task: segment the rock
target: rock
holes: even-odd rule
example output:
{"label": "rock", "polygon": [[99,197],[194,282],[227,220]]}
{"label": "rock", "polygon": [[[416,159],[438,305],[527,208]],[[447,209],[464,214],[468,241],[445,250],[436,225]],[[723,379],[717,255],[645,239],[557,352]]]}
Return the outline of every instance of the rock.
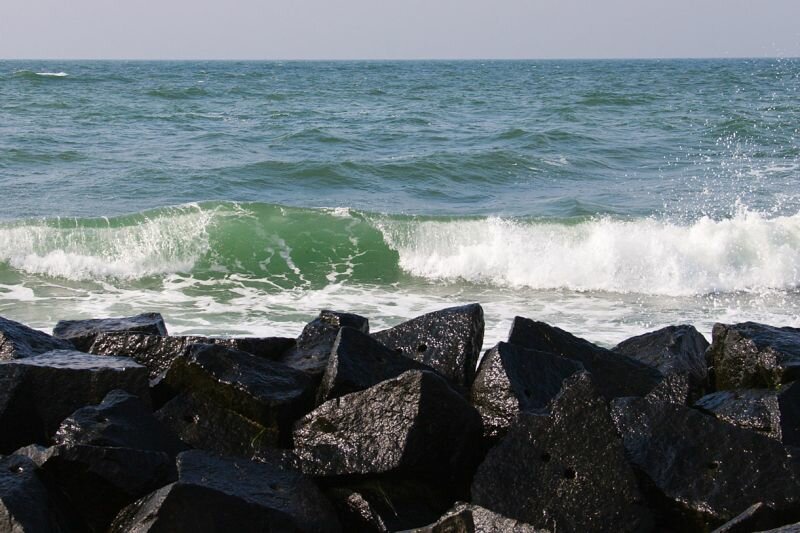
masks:
{"label": "rock", "polygon": [[774,388],[781,384],[789,383],[800,377],[800,329],[788,327],[776,327],[750,322],[732,325],[715,324],[712,333],[712,343],[708,352],[708,358],[714,369],[717,390],[748,388]]}
{"label": "rock", "polygon": [[561,389],[563,381],[569,376],[584,369],[580,363],[548,353],[527,349],[514,345],[501,342],[485,354],[481,362],[471,390],[471,402],[482,416],[485,435],[490,438],[502,437],[519,412],[545,408]]}
{"label": "rock", "polygon": [[478,303],[449,308],[423,315],[388,329],[373,334],[374,338],[392,350],[396,350],[406,357],[429,366],[446,378],[461,391],[468,392],[474,378],[484,335],[484,321],[482,308]]}
{"label": "rock", "polygon": [[360,492],[346,488],[336,488],[329,490],[326,494],[335,507],[340,522],[344,531],[372,532],[377,533],[390,533],[380,514]]}
{"label": "rock", "polygon": [[688,374],[684,373],[672,373],[666,375],[660,383],[648,393],[645,397],[648,401],[656,403],[674,403],[685,406],[690,404],[693,393],[690,383],[690,378]]}
{"label": "rock", "polygon": [[139,398],[121,390],[110,391],[99,405],[80,408],[62,422],[53,439],[56,445],[84,445],[127,448],[163,452],[174,458],[179,453],[189,448],[164,427],[155,417],[150,410]]}
{"label": "rock", "polygon": [[633,358],[659,370],[665,376],[672,374],[684,374],[688,375],[692,392],[691,399],[696,399],[703,395],[708,388],[708,370],[706,362],[705,353],[710,344],[692,325],[680,325],[667,327],[625,340],[613,348],[613,352]]}
{"label": "rock", "polygon": [[70,349],[74,347],[69,343],[28,327],[20,323],[0,317],[0,361],[5,361],[24,358],[44,353],[53,350]]}
{"label": "rock", "polygon": [[787,445],[800,446],[800,382],[794,382],[777,390],[767,389],[750,389],[731,391],[722,391],[708,395],[698,400],[694,407],[718,419],[743,428],[760,432],[766,436],[780,441]]}
{"label": "rock", "polygon": [[800,522],[796,523],[769,530],[761,532],[762,533],[800,533]]}
{"label": "rock", "polygon": [[404,533],[537,533],[535,532],[546,533],[546,530],[537,529],[528,524],[505,517],[477,505],[459,502],[435,523],[425,527],[409,530]]}
{"label": "rock", "polygon": [[185,356],[176,358],[165,377],[166,384],[177,391],[189,391],[220,407],[230,410],[263,426],[271,433],[276,435],[278,441],[288,444],[292,422],[307,412],[312,402],[314,392],[311,379],[303,372],[288,367],[280,363],[261,358],[248,353],[214,345],[195,344],[188,348]]}
{"label": "rock", "polygon": [[88,351],[99,333],[138,333],[163,336],[167,336],[167,330],[162,316],[158,313],[144,313],[130,317],[80,320],[60,320],[53,329],[53,336],[70,342],[80,351]]}
{"label": "rock", "polygon": [[783,513],[798,509],[800,502],[799,482],[785,448],[778,442],[755,432],[739,428],[687,407],[670,403],[655,403],[643,398],[621,398],[612,402],[612,415],[623,440],[627,457],[642,476],[653,503],[660,513],[659,522],[681,530],[702,530],[715,527],[731,519],[755,503],[762,502]]}
{"label": "rock", "polygon": [[281,361],[291,367],[317,377],[321,376],[327,366],[327,362],[340,328],[347,327],[357,330],[365,334],[369,333],[369,320],[356,314],[343,313],[327,310],[322,310],[317,318],[306,325],[300,336],[297,338],[295,346],[287,351]]}
{"label": "rock", "polygon": [[367,334],[349,327],[341,327],[333,345],[325,372],[317,395],[319,404],[342,395],[363,390],[383,381],[397,376],[408,370],[432,370],[427,366],[402,356],[387,348]]}
{"label": "rock", "polygon": [[316,476],[332,476],[352,474],[405,473],[439,477],[468,474],[480,452],[481,422],[479,414],[436,373],[425,371],[409,371],[396,378],[385,381],[366,390],[349,394],[326,402],[296,423],[294,434],[295,451],[302,461],[304,473]]}
{"label": "rock", "polygon": [[663,376],[658,370],[632,358],[597,346],[583,339],[576,337],[565,331],[547,324],[520,317],[515,317],[509,336],[509,343],[527,348],[551,353],[580,362],[592,376],[592,381],[606,399],[627,396],[643,396],[649,392],[661,381]]}
{"label": "rock", "polygon": [[65,418],[77,409],[88,404],[98,404],[111,390],[121,389],[138,396],[149,406],[147,378],[147,369],[128,358],[114,357],[101,357],[74,351],[56,350],[39,355],[0,363],[0,453],[6,453],[32,443],[47,444]]}
{"label": "rock", "polygon": [[216,405],[190,393],[184,393],[176,396],[155,413],[156,418],[178,436],[184,442],[193,447],[225,455],[239,456],[254,459],[261,457],[271,448],[279,444],[279,434],[277,426],[266,427],[231,410]]}
{"label": "rock", "polygon": [[783,525],[774,509],[763,503],[759,502],[751,506],[742,513],[730,521],[716,529],[711,533],[750,533],[772,528]]}
{"label": "rock", "polygon": [[121,511],[110,528],[111,532],[148,531],[191,531],[196,533],[226,531],[247,532],[278,531],[331,532],[341,531],[336,516],[330,504],[315,485],[298,472],[242,459],[233,459],[198,451],[189,451],[178,455],[178,481],[143,498]]}
{"label": "rock", "polygon": [[195,336],[175,336],[167,337],[138,333],[99,333],[89,349],[90,353],[101,355],[120,355],[130,357],[149,368],[151,379],[156,380],[166,372],[175,358],[179,356],[192,344],[215,344],[247,352],[262,358],[273,360],[279,359],[285,351],[294,345],[293,339],[275,337],[271,338],[214,338]]}
{"label": "rock", "polygon": [[621,441],[615,430],[607,404],[594,386],[588,373],[582,372],[565,380],[562,392],[550,403],[550,414],[521,413],[502,441],[490,451],[476,473],[472,485],[472,502],[510,518],[555,531],[648,531],[652,525],[651,518],[643,503],[635,475],[626,461]]}
{"label": "rock", "polygon": [[4,458],[0,457],[0,530],[7,532],[62,532],[60,525],[47,490],[39,478],[36,465],[28,458],[15,455]]}
{"label": "rock", "polygon": [[17,451],[16,455],[25,455],[29,449],[40,464],[44,481],[64,497],[71,510],[80,517],[87,531],[105,531],[120,509],[137,499],[175,480],[176,475],[174,461],[166,453],[124,448],[76,445],[72,446],[55,446],[43,452],[31,446]]}

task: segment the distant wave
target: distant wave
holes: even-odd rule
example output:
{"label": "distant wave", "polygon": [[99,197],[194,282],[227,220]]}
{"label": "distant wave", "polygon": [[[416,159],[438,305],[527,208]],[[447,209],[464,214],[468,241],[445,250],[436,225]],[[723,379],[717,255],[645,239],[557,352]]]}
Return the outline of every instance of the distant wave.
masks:
{"label": "distant wave", "polygon": [[36,72],[28,70],[21,70],[13,72],[13,77],[21,79],[39,80],[49,78],[63,78],[70,77],[68,73],[62,71],[54,72]]}
{"label": "distant wave", "polygon": [[732,218],[720,220],[701,218],[687,225],[649,218],[624,220],[608,217],[550,221],[485,217],[418,217],[381,215],[345,209],[306,209],[259,203],[211,202],[160,209],[113,219],[53,219],[18,221],[0,224],[0,263],[29,274],[78,279],[135,279],[181,272],[203,279],[227,276],[258,281],[276,289],[321,287],[334,282],[393,283],[408,277],[496,286],[649,294],[675,296],[772,289],[791,290],[800,285],[800,215],[773,217],[743,210]]}

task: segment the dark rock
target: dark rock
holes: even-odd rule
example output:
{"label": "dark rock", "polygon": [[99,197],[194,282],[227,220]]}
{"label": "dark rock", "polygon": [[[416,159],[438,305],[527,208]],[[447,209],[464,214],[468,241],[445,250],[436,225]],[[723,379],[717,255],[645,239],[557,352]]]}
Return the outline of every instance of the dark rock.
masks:
{"label": "dark rock", "polygon": [[545,408],[560,391],[564,380],[571,375],[584,369],[580,363],[548,353],[527,349],[514,345],[501,342],[485,354],[481,362],[471,390],[471,402],[482,416],[485,435],[491,438],[498,438],[503,436],[520,411],[528,411]]}
{"label": "dark rock", "polygon": [[189,448],[164,427],[154,416],[150,410],[139,398],[121,390],[112,390],[99,405],[84,407],[76,411],[61,423],[53,439],[56,445],[74,445],[78,444],[95,446],[118,447],[163,452],[172,457]]}
{"label": "dark rock", "polygon": [[780,441],[787,445],[800,446],[800,382],[794,382],[778,390],[764,389],[750,389],[731,391],[722,391],[707,395],[701,399],[693,406],[718,419],[743,428],[753,430]]}
{"label": "dark rock", "polygon": [[713,533],[751,533],[765,530],[783,525],[774,509],[763,503],[760,502],[753,505],[736,517],[713,531]]}
{"label": "dark rock", "polygon": [[471,466],[480,452],[481,421],[479,414],[437,374],[426,371],[409,371],[396,378],[385,381],[368,389],[328,401],[295,424],[294,441],[295,451],[303,463],[305,473],[318,476],[399,472],[431,476],[457,475],[471,472]]}
{"label": "dark rock", "polygon": [[665,376],[672,374],[684,374],[688,375],[692,391],[692,399],[698,398],[704,394],[708,387],[708,370],[706,362],[705,353],[710,344],[692,325],[679,325],[664,328],[625,340],[611,350],[616,353],[633,358],[657,369]]}
{"label": "dark rock", "polygon": [[661,380],[663,376],[658,370],[635,359],[597,346],[583,339],[576,337],[562,329],[521,317],[515,317],[509,336],[509,343],[527,348],[551,353],[580,362],[592,376],[592,381],[606,399],[625,396],[643,396],[652,390]]}
{"label": "dark rock", "polygon": [[660,522],[681,530],[702,530],[720,525],[756,503],[762,502],[781,512],[792,512],[800,503],[797,478],[786,450],[779,442],[752,431],[742,429],[720,421],[697,410],[671,403],[655,403],[643,398],[621,398],[613,402],[612,415],[623,440],[627,457],[641,474],[651,502],[658,509]]}
{"label": "dark rock", "polygon": [[732,325],[715,324],[712,333],[713,340],[708,352],[709,361],[714,367],[717,390],[747,388],[774,388],[781,384],[788,383],[800,378],[800,329],[788,327],[776,327],[750,322]]}
{"label": "dark rock", "polygon": [[176,358],[165,377],[165,383],[177,391],[189,391],[220,407],[230,410],[263,426],[281,442],[288,444],[292,422],[307,412],[313,400],[312,382],[305,373],[254,355],[216,345],[195,344],[188,348],[185,356]]}
{"label": "dark rock", "polygon": [[63,531],[52,506],[52,502],[47,490],[37,475],[37,466],[28,458],[14,455],[4,458],[0,457],[0,530],[7,532],[58,532]]}
{"label": "dark rock", "polygon": [[267,464],[257,463],[243,459],[231,459],[199,451],[190,451],[178,455],[178,481],[143,498],[120,512],[109,531],[116,532],[141,531],[191,531],[196,533],[226,531],[247,532],[282,531],[334,532],[340,530],[336,516],[330,504],[315,485],[298,472]]}
{"label": "dark rock", "polygon": [[800,522],[788,525],[773,529],[761,532],[762,533],[800,533]]}
{"label": "dark rock", "polygon": [[52,350],[71,349],[74,347],[70,343],[53,337],[45,333],[28,327],[20,323],[0,317],[0,361],[4,361],[24,358],[44,353]]}
{"label": "dark rock", "polygon": [[149,369],[151,378],[155,380],[162,376],[170,366],[173,360],[180,355],[192,344],[215,344],[247,352],[265,359],[278,360],[284,352],[294,345],[294,340],[285,338],[214,338],[195,336],[173,336],[167,337],[138,333],[99,333],[89,349],[90,353],[101,355],[120,355],[132,358]]}
{"label": "dark rock", "polygon": [[656,403],[674,403],[685,406],[689,404],[694,393],[691,387],[689,374],[683,373],[672,373],[666,375],[660,383],[648,393],[645,397],[649,401]]}
{"label": "dark rock", "polygon": [[561,393],[550,404],[550,414],[521,413],[503,441],[491,450],[475,475],[472,486],[472,502],[510,518],[555,531],[648,531],[652,525],[650,515],[643,505],[634,473],[626,461],[621,441],[615,430],[607,404],[593,385],[590,377],[585,371],[567,378]]}
{"label": "dark rock", "polygon": [[327,366],[327,362],[340,328],[347,327],[357,330],[365,334],[369,334],[369,324],[368,319],[354,314],[323,310],[316,319],[306,325],[300,336],[297,338],[295,346],[286,352],[282,361],[289,366],[316,376],[321,376]]}
{"label": "dark rock", "polygon": [[535,532],[546,533],[546,530],[537,529],[530,525],[498,514],[477,505],[459,502],[435,523],[428,526],[412,530],[404,533],[537,533]]}
{"label": "dark rock", "polygon": [[222,454],[256,459],[264,455],[268,449],[278,445],[279,433],[276,426],[266,427],[235,412],[207,401],[189,392],[177,395],[154,414],[160,422],[171,430],[184,442],[193,447]]}
{"label": "dark rock", "polygon": [[42,452],[31,446],[16,451],[16,455],[24,455],[30,450],[40,466],[45,483],[58,492],[72,511],[76,513],[89,531],[105,531],[121,508],[141,497],[175,480],[176,476],[174,461],[166,453],[122,448],[77,445],[73,446],[56,446]]}
{"label": "dark rock", "polygon": [[146,368],[127,358],[115,357],[101,357],[74,351],[58,350],[35,356],[0,363],[0,453],[6,453],[32,443],[47,444],[65,418],[77,409],[88,404],[97,404],[113,389],[122,389],[138,396],[148,405],[149,401]]}
{"label": "dark rock", "polygon": [[325,493],[334,506],[344,531],[372,532],[377,533],[388,533],[389,531],[380,514],[362,494],[349,488],[334,488]]}
{"label": "dark rock", "polygon": [[430,367],[404,357],[389,349],[368,335],[352,328],[342,327],[339,331],[330,353],[327,367],[317,394],[318,404],[342,395],[362,390],[388,379],[395,377],[408,370],[431,370]]}
{"label": "dark rock", "polygon": [[482,308],[478,303],[449,308],[423,315],[388,329],[373,334],[374,338],[389,348],[398,351],[404,356],[429,366],[446,378],[461,391],[468,391],[474,378],[484,335],[484,321]]}
{"label": "dark rock", "polygon": [[77,320],[60,320],[53,329],[53,336],[71,342],[79,351],[88,351],[99,333],[119,333],[123,332],[167,336],[167,330],[162,316],[158,313],[145,313],[130,317]]}

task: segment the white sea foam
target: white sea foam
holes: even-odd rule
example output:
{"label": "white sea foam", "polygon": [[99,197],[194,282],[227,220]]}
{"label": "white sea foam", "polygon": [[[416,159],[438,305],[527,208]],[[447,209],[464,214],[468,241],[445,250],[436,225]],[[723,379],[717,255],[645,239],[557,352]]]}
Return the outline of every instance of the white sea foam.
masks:
{"label": "white sea foam", "polygon": [[733,218],[725,220],[700,219],[688,226],[648,218],[628,221],[602,218],[573,225],[524,222],[495,218],[460,221],[378,222],[387,244],[399,252],[401,267],[411,274],[428,279],[459,280],[496,286],[619,292],[677,296],[723,292],[796,288],[800,280],[800,215],[768,218],[758,213],[743,210]]}
{"label": "white sea foam", "polygon": [[59,72],[41,72],[35,73],[36,75],[44,77],[65,77],[69,76],[69,74],[65,72],[61,71]]}

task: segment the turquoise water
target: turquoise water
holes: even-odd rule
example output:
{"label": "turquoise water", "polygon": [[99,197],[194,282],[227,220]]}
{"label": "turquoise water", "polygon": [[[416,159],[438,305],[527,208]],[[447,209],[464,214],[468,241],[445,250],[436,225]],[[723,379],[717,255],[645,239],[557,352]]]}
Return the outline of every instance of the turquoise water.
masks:
{"label": "turquoise water", "polygon": [[119,315],[160,309],[174,333],[295,334],[321,307],[363,312],[377,329],[430,310],[461,302],[480,301],[487,311],[487,345],[503,338],[515,313],[544,320],[606,345],[665,324],[689,322],[708,334],[714,321],[759,320],[781,325],[800,325],[800,60],[679,60],[663,61],[337,62],[50,62],[0,61],[0,222],[0,314],[47,330],[60,318]]}

